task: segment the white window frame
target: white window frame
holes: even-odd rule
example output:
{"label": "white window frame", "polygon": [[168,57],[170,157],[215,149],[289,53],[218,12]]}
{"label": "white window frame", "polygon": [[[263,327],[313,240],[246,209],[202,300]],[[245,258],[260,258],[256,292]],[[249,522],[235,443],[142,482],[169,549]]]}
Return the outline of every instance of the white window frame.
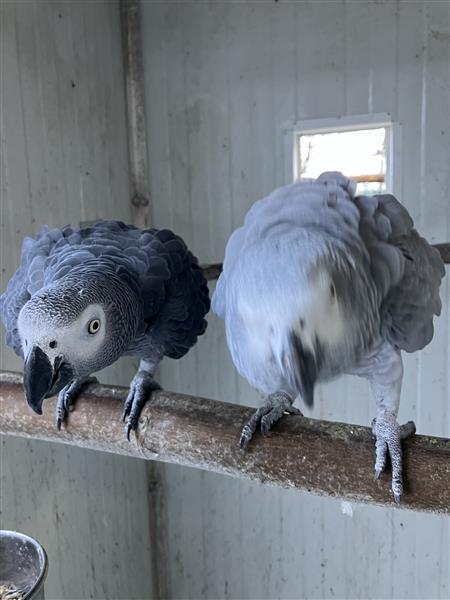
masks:
{"label": "white window frame", "polygon": [[401,197],[401,124],[393,121],[389,113],[344,116],[333,118],[326,118],[310,120],[301,120],[285,127],[285,173],[286,183],[294,181],[299,178],[298,168],[300,163],[298,154],[299,150],[298,138],[302,135],[309,135],[385,127],[387,131],[387,154],[385,183],[387,192]]}

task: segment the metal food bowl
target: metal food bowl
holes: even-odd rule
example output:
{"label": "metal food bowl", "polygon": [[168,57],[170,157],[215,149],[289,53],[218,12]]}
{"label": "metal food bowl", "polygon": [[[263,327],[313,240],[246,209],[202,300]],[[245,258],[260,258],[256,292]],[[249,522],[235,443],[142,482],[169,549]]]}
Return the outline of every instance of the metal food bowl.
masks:
{"label": "metal food bowl", "polygon": [[0,586],[11,586],[11,592],[3,597],[13,600],[17,598],[21,600],[44,600],[44,581],[47,573],[48,561],[44,548],[36,540],[26,535],[12,531],[0,530]]}

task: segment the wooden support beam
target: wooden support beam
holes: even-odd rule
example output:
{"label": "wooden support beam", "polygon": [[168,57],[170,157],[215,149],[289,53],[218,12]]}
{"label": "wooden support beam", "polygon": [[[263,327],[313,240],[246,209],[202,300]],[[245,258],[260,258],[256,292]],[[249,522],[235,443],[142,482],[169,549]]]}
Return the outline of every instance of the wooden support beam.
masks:
{"label": "wooden support beam", "polygon": [[[203,270],[207,280],[213,280],[217,279],[222,271],[222,263],[216,263],[214,264],[208,264],[202,265]],[[434,246],[440,253],[443,260],[445,264],[450,264],[450,243],[444,243],[440,244],[435,244]]]}
{"label": "wooden support beam", "polygon": [[201,265],[204,274],[207,280],[209,281],[218,279],[222,271],[222,263],[216,263],[214,264],[207,264]]}
{"label": "wooden support beam", "polygon": [[[44,401],[44,416],[34,414],[24,400],[20,375],[0,372],[0,433],[47,441],[64,443],[80,447],[194,467],[239,478],[249,479],[286,488],[294,488],[349,500],[394,506],[390,486],[390,473],[384,473],[379,481],[374,480],[374,439],[369,428],[286,415],[268,436],[256,435],[245,452],[238,448],[238,439],[243,424],[254,410],[248,407],[163,391],[157,392],[143,410],[138,435],[127,442],[124,432],[124,424],[120,421],[121,404],[127,394],[127,389],[98,385],[92,386],[80,397],[67,425],[58,433],[54,421],[55,398]],[[429,512],[450,513],[450,440],[417,435],[404,443],[405,493],[400,507]]]}
{"label": "wooden support beam", "polygon": [[145,93],[144,84],[140,13],[140,0],[120,0],[120,8],[125,87],[126,93],[129,166],[131,206],[133,224],[142,228],[149,227],[152,222],[152,210],[150,194],[146,123],[145,112]]}
{"label": "wooden support beam", "polygon": [[363,175],[353,175],[348,177],[348,178],[357,183],[364,183],[369,182],[382,183],[386,180],[384,174],[380,173],[381,174]]}
{"label": "wooden support beam", "polygon": [[435,244],[434,247],[440,252],[442,259],[446,264],[450,264],[450,243],[444,243],[440,244]]}

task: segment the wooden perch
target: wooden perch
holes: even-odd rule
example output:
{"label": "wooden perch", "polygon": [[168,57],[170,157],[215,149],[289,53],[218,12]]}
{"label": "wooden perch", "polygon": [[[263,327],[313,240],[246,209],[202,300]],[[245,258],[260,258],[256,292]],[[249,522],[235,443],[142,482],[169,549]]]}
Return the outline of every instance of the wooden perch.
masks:
{"label": "wooden perch", "polygon": [[[47,441],[64,443],[80,447],[178,464],[284,487],[306,490],[317,494],[382,505],[394,505],[390,487],[390,473],[384,473],[379,481],[375,481],[373,475],[375,453],[374,439],[369,428],[310,419],[297,416],[286,416],[267,437],[256,435],[245,452],[238,448],[238,439],[243,424],[254,411],[248,407],[163,391],[156,392],[143,411],[138,435],[127,442],[120,416],[127,389],[99,385],[91,386],[79,399],[67,425],[58,433],[54,420],[55,398],[44,401],[44,416],[39,416],[33,413],[24,400],[20,375],[0,372],[0,433]],[[418,435],[404,442],[405,493],[400,507],[431,512],[450,513],[450,440]]]}
{"label": "wooden perch", "polygon": [[[208,281],[217,279],[222,271],[222,263],[216,263],[214,264],[206,264],[202,266],[205,276]],[[450,264],[450,243],[445,243],[441,244],[435,244],[434,246],[440,253],[443,260],[445,264]]]}
{"label": "wooden perch", "polygon": [[440,252],[442,259],[446,264],[450,264],[450,243],[444,243],[440,244],[435,244],[434,247]]}
{"label": "wooden perch", "polygon": [[369,182],[382,183],[386,180],[384,174],[380,173],[381,174],[363,175],[353,175],[348,177],[348,178],[357,183],[364,183]]}
{"label": "wooden perch", "polygon": [[204,274],[207,280],[209,281],[218,279],[222,271],[222,263],[217,263],[215,264],[209,264],[201,265]]}

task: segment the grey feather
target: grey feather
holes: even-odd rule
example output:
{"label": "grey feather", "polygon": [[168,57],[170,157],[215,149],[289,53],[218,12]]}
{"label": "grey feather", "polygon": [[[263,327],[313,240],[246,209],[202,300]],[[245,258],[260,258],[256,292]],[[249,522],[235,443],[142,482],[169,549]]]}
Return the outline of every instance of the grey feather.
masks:
{"label": "grey feather", "polygon": [[431,341],[433,334],[433,315],[440,315],[441,305],[439,294],[440,283],[445,273],[444,264],[437,250],[431,247],[416,231],[411,217],[403,206],[391,195],[380,195],[369,198],[363,197],[354,198],[361,214],[360,232],[371,254],[372,274],[383,299],[380,309],[382,334],[394,347],[410,352],[418,351]]}

